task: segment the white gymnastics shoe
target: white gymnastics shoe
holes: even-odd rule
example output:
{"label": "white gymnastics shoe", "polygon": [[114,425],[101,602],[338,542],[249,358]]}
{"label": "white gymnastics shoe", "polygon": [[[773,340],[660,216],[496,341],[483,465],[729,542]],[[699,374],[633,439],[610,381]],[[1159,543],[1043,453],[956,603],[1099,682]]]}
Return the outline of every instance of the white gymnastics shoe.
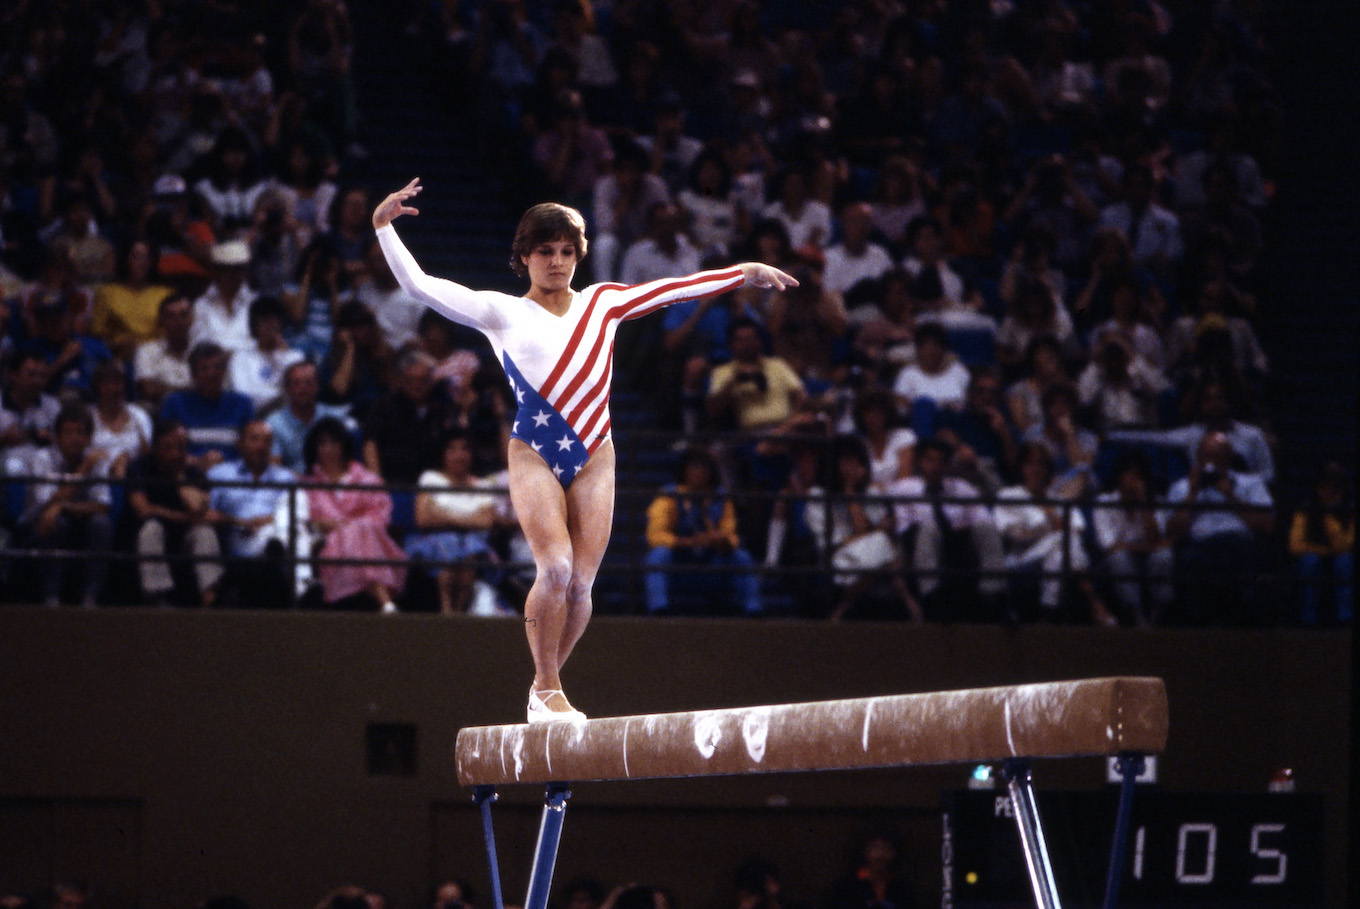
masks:
{"label": "white gymnastics shoe", "polygon": [[565,694],[559,689],[546,689],[542,691],[538,691],[531,687],[529,694],[527,713],[527,723],[534,724],[568,721],[573,722],[584,722],[587,718],[585,714],[574,708],[568,711],[554,711],[549,709],[546,704],[546,700],[554,695],[562,695],[565,701]]}

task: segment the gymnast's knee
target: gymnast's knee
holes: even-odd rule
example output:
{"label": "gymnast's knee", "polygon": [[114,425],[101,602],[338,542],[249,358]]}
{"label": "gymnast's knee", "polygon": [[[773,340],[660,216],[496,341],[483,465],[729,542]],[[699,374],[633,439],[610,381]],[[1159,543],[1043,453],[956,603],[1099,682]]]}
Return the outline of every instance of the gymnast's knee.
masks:
{"label": "gymnast's knee", "polygon": [[567,596],[572,586],[573,574],[572,562],[569,556],[547,558],[538,564],[535,584],[540,586],[548,593],[556,597],[563,598]]}

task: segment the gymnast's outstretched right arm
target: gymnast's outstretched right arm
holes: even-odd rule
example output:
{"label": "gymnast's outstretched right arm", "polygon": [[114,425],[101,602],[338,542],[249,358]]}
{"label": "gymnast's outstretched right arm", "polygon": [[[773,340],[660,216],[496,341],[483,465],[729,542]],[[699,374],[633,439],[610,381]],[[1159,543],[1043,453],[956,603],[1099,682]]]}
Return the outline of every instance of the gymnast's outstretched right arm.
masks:
{"label": "gymnast's outstretched right arm", "polygon": [[489,334],[504,329],[505,311],[497,303],[504,295],[494,291],[476,291],[451,281],[426,274],[400,239],[391,223],[395,218],[405,214],[416,215],[419,210],[404,204],[422,190],[417,178],[400,190],[387,196],[374,210],[372,222],[383,253],[398,282],[408,292],[450,319]]}

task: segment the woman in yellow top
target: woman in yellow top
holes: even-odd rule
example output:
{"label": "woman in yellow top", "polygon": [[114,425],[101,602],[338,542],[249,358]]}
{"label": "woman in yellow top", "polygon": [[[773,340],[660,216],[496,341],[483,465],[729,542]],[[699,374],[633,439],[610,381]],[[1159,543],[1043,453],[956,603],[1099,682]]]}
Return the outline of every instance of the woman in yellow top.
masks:
{"label": "woman in yellow top", "polygon": [[149,243],[140,240],[132,243],[122,261],[118,280],[105,283],[98,288],[94,297],[92,332],[106,343],[117,358],[126,361],[131,358],[137,345],[157,337],[159,304],[173,290],[169,287],[152,281],[155,271],[155,256]]}
{"label": "woman in yellow top", "polygon": [[1293,515],[1288,543],[1301,584],[1302,605],[1300,619],[1305,626],[1319,623],[1324,593],[1330,593],[1335,605],[1335,624],[1349,624],[1352,618],[1355,523],[1354,509],[1349,499],[1345,474],[1341,466],[1333,461],[1323,466],[1313,497]]}

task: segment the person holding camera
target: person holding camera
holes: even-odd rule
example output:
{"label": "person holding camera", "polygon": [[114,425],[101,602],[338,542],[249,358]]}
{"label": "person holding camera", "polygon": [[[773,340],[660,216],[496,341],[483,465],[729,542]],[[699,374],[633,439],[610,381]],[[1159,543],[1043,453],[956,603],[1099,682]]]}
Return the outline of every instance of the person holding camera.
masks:
{"label": "person holding camera", "polygon": [[759,324],[750,318],[740,318],[733,321],[729,330],[729,344],[732,360],[713,369],[709,382],[708,409],[710,419],[719,424],[732,426],[744,432],[761,433],[774,429],[799,412],[808,397],[801,378],[784,359],[763,354],[763,340]]}
{"label": "person holding camera", "polygon": [[1274,524],[1273,501],[1264,481],[1258,474],[1242,473],[1232,470],[1233,450],[1227,434],[1212,430],[1201,439],[1190,475],[1175,482],[1168,492],[1167,501],[1177,507],[1168,520],[1167,535],[1178,544],[1176,563],[1184,609],[1183,619],[1191,625],[1231,623],[1240,624],[1255,618],[1250,598],[1261,538],[1269,534]]}

